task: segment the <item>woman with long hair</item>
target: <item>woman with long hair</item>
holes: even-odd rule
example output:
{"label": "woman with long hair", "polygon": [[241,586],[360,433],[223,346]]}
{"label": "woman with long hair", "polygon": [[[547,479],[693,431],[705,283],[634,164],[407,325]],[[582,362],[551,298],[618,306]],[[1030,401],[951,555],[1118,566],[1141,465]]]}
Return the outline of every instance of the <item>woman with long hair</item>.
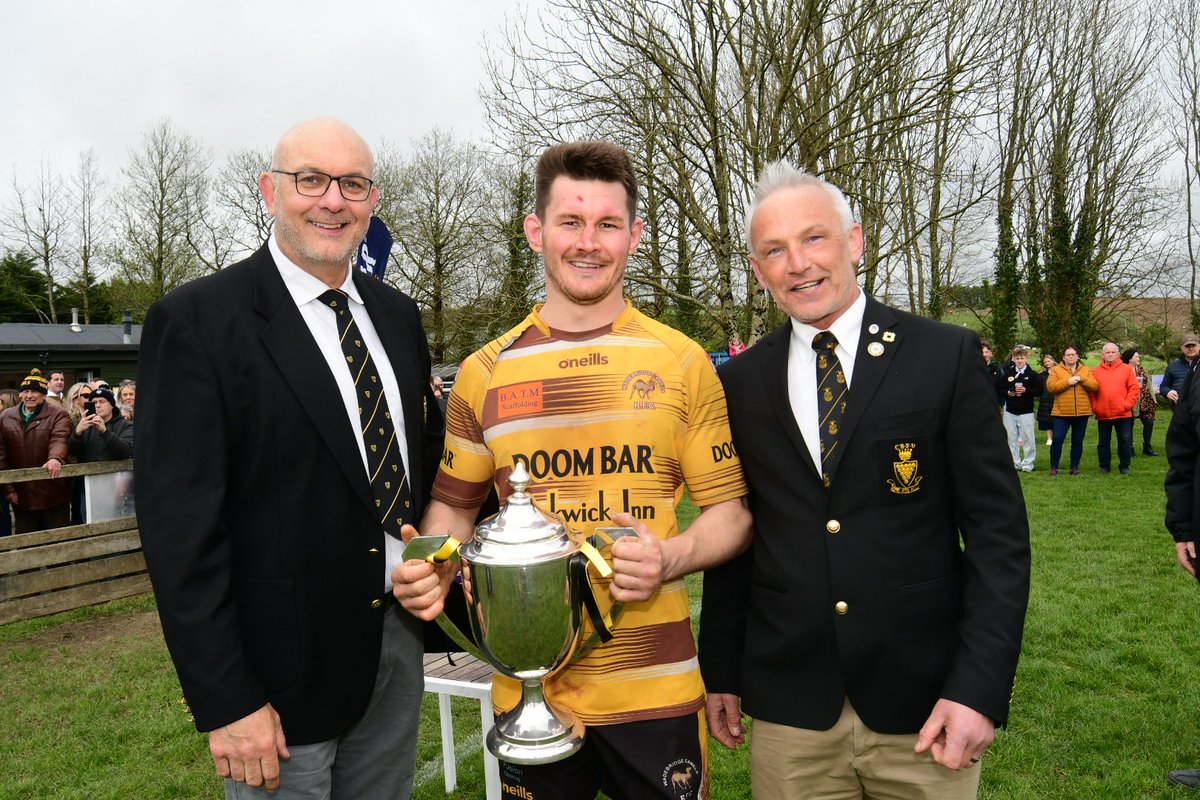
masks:
{"label": "woman with long hair", "polygon": [[1153,450],[1151,442],[1157,408],[1156,393],[1152,377],[1141,365],[1141,359],[1139,350],[1131,348],[1124,351],[1121,355],[1122,362],[1130,365],[1133,369],[1140,388],[1138,401],[1134,409],[1134,416],[1140,418],[1142,422],[1143,438],[1143,454],[1149,456],[1158,456],[1157,451]]}

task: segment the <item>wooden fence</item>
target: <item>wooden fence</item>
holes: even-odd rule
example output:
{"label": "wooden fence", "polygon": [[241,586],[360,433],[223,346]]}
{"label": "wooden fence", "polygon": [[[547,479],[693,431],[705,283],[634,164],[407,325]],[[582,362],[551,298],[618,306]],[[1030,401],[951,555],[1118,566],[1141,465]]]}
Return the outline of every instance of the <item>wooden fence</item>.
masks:
{"label": "wooden fence", "polygon": [[[150,591],[135,515],[116,519],[0,538],[0,624],[51,614]],[[132,460],[65,465],[58,480],[132,470]],[[45,469],[35,468],[0,472],[0,484],[47,479]]]}

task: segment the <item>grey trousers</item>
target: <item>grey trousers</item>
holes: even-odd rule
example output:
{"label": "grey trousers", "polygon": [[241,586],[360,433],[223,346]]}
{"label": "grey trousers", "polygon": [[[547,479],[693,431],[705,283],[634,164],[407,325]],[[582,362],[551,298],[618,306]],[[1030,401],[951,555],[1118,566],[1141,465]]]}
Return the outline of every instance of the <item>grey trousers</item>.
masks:
{"label": "grey trousers", "polygon": [[385,617],[380,663],[375,686],[368,708],[361,719],[337,739],[308,745],[289,746],[290,759],[281,762],[280,788],[272,793],[227,779],[224,784],[226,800],[408,800],[412,792],[416,747],[423,689],[423,649],[419,622],[400,607],[392,605]]}

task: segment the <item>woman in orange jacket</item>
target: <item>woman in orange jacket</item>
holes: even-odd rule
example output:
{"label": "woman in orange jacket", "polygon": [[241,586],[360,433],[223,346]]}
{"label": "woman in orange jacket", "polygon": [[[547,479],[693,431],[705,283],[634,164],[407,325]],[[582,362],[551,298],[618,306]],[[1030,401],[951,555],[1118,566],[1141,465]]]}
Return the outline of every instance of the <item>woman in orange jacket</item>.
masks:
{"label": "woman in orange jacket", "polygon": [[1080,361],[1077,347],[1067,347],[1064,352],[1062,362],[1051,369],[1047,381],[1047,390],[1054,395],[1054,404],[1051,412],[1053,437],[1050,454],[1052,476],[1057,475],[1066,431],[1071,431],[1070,475],[1078,475],[1087,423],[1092,413],[1091,394],[1098,388],[1098,383],[1087,366]]}

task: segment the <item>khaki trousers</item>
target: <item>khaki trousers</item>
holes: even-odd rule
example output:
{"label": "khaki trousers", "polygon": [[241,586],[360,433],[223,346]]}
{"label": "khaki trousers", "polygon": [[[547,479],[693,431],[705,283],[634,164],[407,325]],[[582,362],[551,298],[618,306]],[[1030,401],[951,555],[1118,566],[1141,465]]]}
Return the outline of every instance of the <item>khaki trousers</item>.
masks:
{"label": "khaki trousers", "polygon": [[864,724],[847,700],[838,722],[829,731],[817,731],[756,720],[753,724],[751,738],[752,789],[755,800],[973,800],[977,795],[980,773],[978,763],[957,772],[936,764],[929,752],[918,755],[914,753],[918,734],[888,735],[875,733]]}

